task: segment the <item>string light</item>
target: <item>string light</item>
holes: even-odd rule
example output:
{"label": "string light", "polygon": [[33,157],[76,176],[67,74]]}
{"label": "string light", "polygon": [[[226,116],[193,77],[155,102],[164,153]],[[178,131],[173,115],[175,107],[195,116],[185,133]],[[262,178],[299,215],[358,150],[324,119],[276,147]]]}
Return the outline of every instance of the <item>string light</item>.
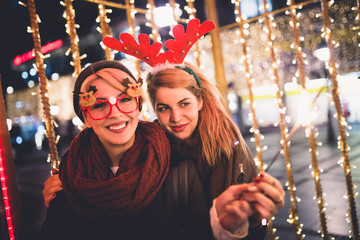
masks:
{"label": "string light", "polygon": [[11,208],[9,200],[8,193],[7,178],[5,172],[4,163],[4,159],[2,155],[3,151],[2,146],[0,146],[0,179],[2,192],[3,200],[5,211],[6,221],[8,230],[9,238],[10,240],[14,240],[15,238],[13,224],[11,213]]}
{"label": "string light", "polygon": [[[251,130],[254,134],[254,140],[256,144],[256,151],[257,153],[256,158],[259,163],[259,167],[260,171],[264,171],[264,165],[262,157],[262,153],[261,142],[260,140],[262,135],[261,134],[258,126],[257,119],[255,111],[254,97],[252,89],[253,85],[252,86],[253,79],[251,71],[251,62],[246,43],[246,35],[245,28],[249,26],[244,24],[243,17],[241,11],[241,0],[233,0],[232,3],[235,4],[235,12],[236,20],[239,24],[239,28],[236,33],[240,35],[240,42],[242,50],[242,55],[241,59],[245,69],[245,74],[247,82],[247,86],[249,93],[249,101],[251,112],[249,114],[249,118],[253,123]],[[272,232],[271,228],[269,232]]]}
{"label": "string light", "polygon": [[[196,10],[194,6],[194,0],[186,0],[187,4],[187,7],[186,5],[185,9],[189,15],[189,20],[194,19],[196,16]],[[195,45],[195,49],[193,53],[193,57],[194,56],[198,67],[202,66],[201,65],[200,56],[199,43],[197,40],[194,45]]]}
{"label": "string light", "polygon": [[326,41],[328,49],[329,47],[330,57],[328,63],[328,68],[332,82],[332,88],[331,90],[333,102],[334,102],[337,115],[339,133],[338,142],[338,146],[341,150],[343,158],[343,167],[345,174],[346,183],[347,189],[347,195],[350,207],[349,214],[352,224],[351,234],[354,239],[359,239],[359,228],[356,210],[354,193],[353,192],[353,185],[349,161],[349,157],[348,153],[349,149],[346,139],[346,134],[345,127],[347,124],[342,114],[342,112],[338,89],[337,73],[336,69],[336,65],[334,61],[333,46],[334,48],[331,34],[330,23],[330,19],[328,13],[328,5],[334,4],[332,0],[329,4],[326,0],[321,0],[321,6],[323,14],[324,25],[323,30],[323,36]]}
{"label": "string light", "polygon": [[[112,32],[110,26],[109,28],[109,23],[111,20],[107,17],[107,13],[111,13],[112,12],[111,9],[106,9],[104,5],[100,4],[98,4],[99,15],[96,21],[100,23],[100,29],[98,29],[104,39],[107,36],[112,36]],[[105,52],[105,56],[106,60],[112,60],[114,59],[114,55],[112,50],[103,45],[101,41],[101,45]]]}
{"label": "string light", "polygon": [[[135,10],[134,1],[132,0],[126,0],[125,2],[127,19],[129,28],[129,33],[135,38],[135,30],[134,24],[135,14],[137,11]],[[135,65],[138,75],[137,73],[137,78],[139,78],[141,77],[141,73],[140,62],[139,60],[135,58],[134,61],[135,61]]]}
{"label": "string light", "polygon": [[[251,113],[249,113],[249,119],[252,120],[252,126],[251,130],[254,136],[255,137],[250,140],[255,141],[256,145],[256,150],[257,154],[255,158],[255,161],[261,171],[264,171],[264,164],[263,160],[262,155],[263,148],[261,146],[261,142],[260,140],[262,135],[260,132],[257,121],[254,104],[254,98],[252,89],[253,85],[252,84],[253,80],[250,68],[251,62],[250,57],[248,53],[248,49],[246,43],[246,33],[245,28],[249,26],[244,24],[241,8],[241,0],[232,0],[232,2],[235,6],[235,12],[236,20],[239,24],[239,29],[235,32],[240,35],[240,42],[242,50],[242,55],[241,60],[244,66],[245,70],[245,74],[247,82],[247,85],[249,93],[249,101],[250,105]],[[267,223],[268,227],[269,239],[277,239],[274,235],[275,231],[273,229],[273,220],[269,219]]]}
{"label": "string light", "polygon": [[[272,77],[277,88],[276,95],[278,105],[280,120],[281,142],[285,142],[287,138],[287,134],[288,130],[286,126],[285,119],[286,108],[283,106],[282,99],[283,92],[281,90],[279,83],[277,67],[277,62],[275,56],[275,48],[273,43],[274,37],[272,33],[272,27],[276,26],[273,21],[273,17],[269,15],[268,10],[268,6],[266,0],[263,0],[264,11],[265,19],[265,24],[264,31],[267,35],[268,46],[267,48],[270,53],[271,62],[272,70]],[[290,157],[288,149],[288,144],[282,144],[283,148],[282,152],[285,158],[288,180],[288,188],[290,197],[291,207],[289,211],[289,217],[288,221],[293,227],[296,234],[296,239],[299,240],[303,239],[304,235],[301,235],[302,230],[302,226],[300,225],[299,220],[296,200],[295,185],[293,179]]]}
{"label": "string light", "polygon": [[70,41],[72,56],[73,61],[69,63],[74,67],[74,71],[73,76],[76,78],[80,73],[82,69],[81,66],[81,59],[80,57],[78,44],[79,40],[76,30],[79,26],[80,25],[75,24],[75,11],[73,8],[72,4],[73,0],[65,0],[65,2],[60,2],[61,5],[65,6],[65,11],[63,15],[63,16],[66,20],[67,23],[65,25],[66,31],[70,37]]}
{"label": "string light", "polygon": [[41,98],[43,105],[43,110],[45,119],[44,120],[45,125],[48,139],[49,143],[50,152],[53,168],[58,169],[60,162],[58,156],[58,152],[56,146],[54,127],[51,122],[53,122],[50,111],[50,105],[48,95],[48,79],[46,78],[45,71],[46,66],[43,61],[44,61],[44,57],[41,53],[41,42],[38,23],[36,15],[36,10],[34,0],[29,0],[27,5],[28,5],[33,40],[34,46],[34,50],[36,62],[35,68],[36,68],[39,78]]}
{"label": "string light", "polygon": [[161,37],[158,30],[157,26],[155,22],[155,18],[154,14],[155,6],[154,0],[148,0],[148,4],[147,5],[148,11],[147,15],[149,16],[151,23],[148,23],[148,24],[152,29],[152,33],[150,35],[152,38],[154,42],[159,42],[161,41]]}
{"label": "string light", "polygon": [[[318,165],[317,154],[318,154],[313,124],[312,126],[312,120],[306,119],[309,122],[305,123],[306,125],[306,134],[308,138],[310,147],[309,152],[310,150],[312,161],[312,175],[315,181],[316,196],[321,226],[321,235],[324,239],[328,240],[329,237],[326,220],[322,188],[320,180],[320,173]],[[302,51],[301,44],[301,38],[298,29],[299,25],[298,20],[301,15],[296,12],[294,0],[288,0],[287,3],[292,9],[288,12],[291,16],[291,24],[289,24],[293,27],[294,35],[294,44],[291,46],[296,50],[297,58],[298,71],[296,75],[300,80],[302,91],[301,97],[305,97],[305,101],[301,99],[300,100],[301,105],[306,107],[305,111],[298,114],[299,117],[309,116],[308,111],[311,111],[312,106],[305,103],[308,101],[309,97],[306,90],[306,79],[304,71],[304,64],[303,59],[304,55]]]}

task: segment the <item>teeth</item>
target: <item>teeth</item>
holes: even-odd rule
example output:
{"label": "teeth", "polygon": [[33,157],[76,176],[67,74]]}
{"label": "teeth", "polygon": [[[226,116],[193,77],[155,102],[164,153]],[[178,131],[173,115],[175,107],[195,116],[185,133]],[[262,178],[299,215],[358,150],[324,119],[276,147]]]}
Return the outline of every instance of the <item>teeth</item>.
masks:
{"label": "teeth", "polygon": [[119,130],[125,127],[126,125],[126,123],[123,123],[123,124],[116,126],[109,126],[109,129],[112,130]]}

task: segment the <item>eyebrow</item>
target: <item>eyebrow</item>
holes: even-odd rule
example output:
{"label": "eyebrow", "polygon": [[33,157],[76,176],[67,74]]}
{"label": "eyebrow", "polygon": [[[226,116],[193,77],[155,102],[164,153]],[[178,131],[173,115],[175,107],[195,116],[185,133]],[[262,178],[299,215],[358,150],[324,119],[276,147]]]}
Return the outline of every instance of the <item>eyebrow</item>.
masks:
{"label": "eyebrow", "polygon": [[[186,98],[182,99],[176,103],[178,104],[183,102],[189,100],[189,98]],[[155,105],[157,106],[155,107],[160,106],[168,106],[168,104],[160,103],[159,103]]]}
{"label": "eyebrow", "polygon": [[189,98],[185,98],[181,100],[178,102],[179,103],[189,100]]}

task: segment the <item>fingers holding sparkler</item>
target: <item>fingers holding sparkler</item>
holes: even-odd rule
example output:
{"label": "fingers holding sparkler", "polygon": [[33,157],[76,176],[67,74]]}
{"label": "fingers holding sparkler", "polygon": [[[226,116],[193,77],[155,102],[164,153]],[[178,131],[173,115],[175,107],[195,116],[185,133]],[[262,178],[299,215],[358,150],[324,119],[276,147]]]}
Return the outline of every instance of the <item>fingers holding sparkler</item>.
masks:
{"label": "fingers holding sparkler", "polygon": [[243,194],[241,199],[251,203],[251,206],[257,211],[256,217],[259,219],[268,219],[277,214],[278,210],[284,207],[285,203],[284,201],[285,193],[280,182],[277,179],[266,173],[262,172],[254,181],[254,185],[256,186],[256,190],[247,192]]}

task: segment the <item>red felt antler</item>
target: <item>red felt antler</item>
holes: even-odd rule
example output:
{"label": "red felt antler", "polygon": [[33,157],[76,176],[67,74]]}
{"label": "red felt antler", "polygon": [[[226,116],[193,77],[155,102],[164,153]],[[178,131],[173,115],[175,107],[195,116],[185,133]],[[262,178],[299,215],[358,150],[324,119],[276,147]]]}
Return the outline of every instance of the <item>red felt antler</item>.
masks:
{"label": "red felt antler", "polygon": [[162,45],[160,42],[156,42],[150,45],[150,39],[148,35],[143,33],[138,35],[139,45],[136,41],[129,33],[122,33],[119,37],[120,41],[112,37],[105,37],[103,40],[104,45],[112,49],[131,55],[145,62],[151,66],[154,66],[158,64],[165,63],[166,59],[165,53],[159,53],[161,49]]}
{"label": "red felt antler", "polygon": [[204,22],[200,25],[200,19],[193,19],[188,22],[186,34],[184,28],[181,24],[176,25],[173,29],[175,40],[169,40],[165,42],[165,46],[169,49],[164,53],[159,53],[162,46],[160,42],[156,42],[151,45],[149,36],[143,33],[138,35],[139,45],[136,41],[129,33],[122,33],[119,37],[120,41],[112,37],[105,37],[103,40],[104,45],[110,48],[133,56],[145,62],[153,67],[159,64],[164,64],[168,59],[168,62],[178,64],[182,63],[186,55],[197,40],[216,27],[213,22],[208,20]]}
{"label": "red felt antler", "polygon": [[193,19],[188,22],[186,34],[183,26],[179,24],[172,29],[175,40],[169,40],[165,42],[165,47],[171,50],[166,51],[167,60],[172,63],[182,63],[185,57],[189,51],[196,41],[208,32],[215,28],[215,24],[211,21],[207,20],[200,25],[200,19]]}

